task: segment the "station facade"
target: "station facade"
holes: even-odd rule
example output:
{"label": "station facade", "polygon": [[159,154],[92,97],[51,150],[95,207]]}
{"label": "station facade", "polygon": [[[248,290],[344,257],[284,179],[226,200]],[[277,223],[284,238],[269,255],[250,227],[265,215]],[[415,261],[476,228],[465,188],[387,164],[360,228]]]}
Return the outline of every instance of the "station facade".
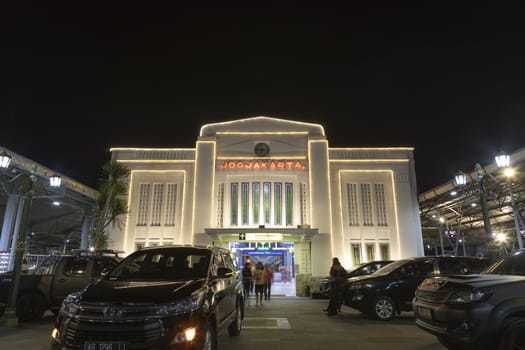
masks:
{"label": "station facade", "polygon": [[324,277],[329,270],[332,257],[338,256],[347,269],[360,263],[377,259],[394,259],[424,255],[417,198],[413,147],[363,148],[330,148],[322,125],[260,116],[202,126],[194,148],[111,148],[111,159],[126,165],[130,170],[128,200],[130,212],[123,227],[110,232],[110,247],[129,253],[144,246],[175,244],[200,244],[224,246],[235,251],[241,264],[247,259],[262,261],[272,266],[285,279],[298,273]]}

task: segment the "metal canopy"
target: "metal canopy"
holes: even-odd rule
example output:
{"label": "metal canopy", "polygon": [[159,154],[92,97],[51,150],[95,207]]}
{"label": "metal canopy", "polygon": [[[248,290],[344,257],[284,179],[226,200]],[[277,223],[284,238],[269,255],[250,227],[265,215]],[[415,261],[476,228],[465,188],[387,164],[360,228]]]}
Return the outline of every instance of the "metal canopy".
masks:
{"label": "metal canopy", "polygon": [[[48,254],[53,252],[80,248],[81,233],[85,217],[90,216],[97,197],[97,191],[33,161],[6,149],[16,167],[7,170],[0,174],[0,227],[2,227],[5,219],[7,202],[9,197],[15,197],[17,201],[24,197],[24,181],[28,182],[28,175],[32,166],[36,164],[37,174],[37,182],[35,183],[27,235],[27,253],[34,254]],[[51,191],[45,186],[51,173],[62,177],[62,186],[58,192]],[[14,223],[11,232],[15,230]],[[12,242],[12,233],[10,238]]]}

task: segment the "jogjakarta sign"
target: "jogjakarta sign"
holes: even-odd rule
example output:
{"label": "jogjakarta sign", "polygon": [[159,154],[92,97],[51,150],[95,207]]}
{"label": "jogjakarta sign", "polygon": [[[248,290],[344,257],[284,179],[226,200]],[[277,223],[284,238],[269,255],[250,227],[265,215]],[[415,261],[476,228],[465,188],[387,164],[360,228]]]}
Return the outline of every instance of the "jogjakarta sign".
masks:
{"label": "jogjakarta sign", "polygon": [[294,160],[278,160],[248,160],[236,161],[232,160],[230,161],[223,161],[218,163],[218,168],[221,170],[260,170],[264,169],[281,170],[306,170],[306,166],[300,161]]}

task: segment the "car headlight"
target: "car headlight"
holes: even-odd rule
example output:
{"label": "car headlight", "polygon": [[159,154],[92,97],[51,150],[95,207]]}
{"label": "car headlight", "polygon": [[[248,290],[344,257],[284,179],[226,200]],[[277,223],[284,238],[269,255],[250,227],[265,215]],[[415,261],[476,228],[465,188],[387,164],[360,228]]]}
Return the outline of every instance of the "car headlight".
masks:
{"label": "car headlight", "polygon": [[157,314],[160,316],[174,315],[178,315],[188,313],[199,309],[204,297],[204,293],[201,292],[190,297],[179,301],[170,303],[162,304],[157,304]]}
{"label": "car headlight", "polygon": [[61,305],[59,312],[62,316],[69,317],[73,317],[78,314],[80,307],[81,292],[80,291],[69,294],[65,299],[64,299]]}
{"label": "car headlight", "polygon": [[491,290],[483,289],[478,290],[463,290],[453,291],[451,295],[447,298],[447,303],[452,304],[464,304],[478,302],[483,301],[489,298],[493,292]]}

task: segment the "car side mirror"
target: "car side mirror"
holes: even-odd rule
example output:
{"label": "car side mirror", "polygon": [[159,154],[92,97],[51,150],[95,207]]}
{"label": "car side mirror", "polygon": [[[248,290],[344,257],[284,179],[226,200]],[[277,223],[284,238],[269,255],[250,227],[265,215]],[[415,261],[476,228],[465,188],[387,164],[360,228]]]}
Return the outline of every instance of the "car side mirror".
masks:
{"label": "car side mirror", "polygon": [[232,270],[229,268],[223,267],[219,267],[217,270],[217,277],[220,278],[232,277],[233,275],[233,270]]}

